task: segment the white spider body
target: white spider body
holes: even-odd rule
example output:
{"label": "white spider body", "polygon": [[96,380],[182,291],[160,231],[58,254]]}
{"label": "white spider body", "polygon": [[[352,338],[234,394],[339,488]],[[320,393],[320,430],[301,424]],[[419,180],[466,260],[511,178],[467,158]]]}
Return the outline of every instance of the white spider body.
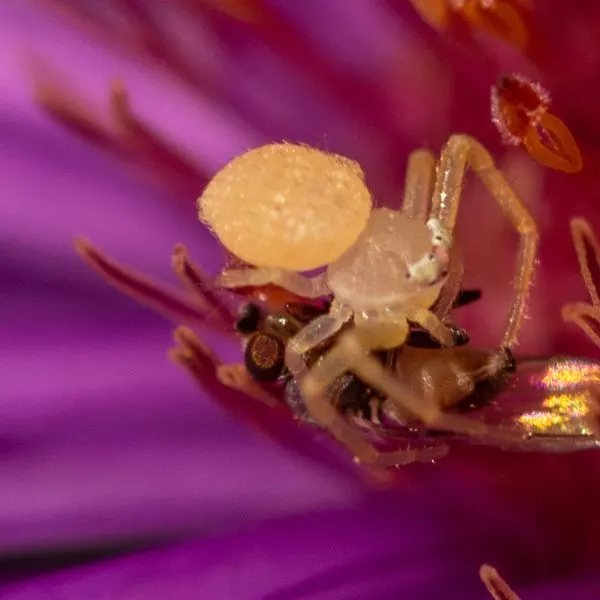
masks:
{"label": "white spider body", "polygon": [[355,243],[337,260],[326,269],[326,284],[338,303],[348,307],[356,314],[372,311],[383,312],[401,312],[409,307],[428,308],[436,301],[443,283],[447,262],[435,252],[432,242],[432,232],[424,222],[411,219],[400,212],[384,208],[372,209],[367,225]]}

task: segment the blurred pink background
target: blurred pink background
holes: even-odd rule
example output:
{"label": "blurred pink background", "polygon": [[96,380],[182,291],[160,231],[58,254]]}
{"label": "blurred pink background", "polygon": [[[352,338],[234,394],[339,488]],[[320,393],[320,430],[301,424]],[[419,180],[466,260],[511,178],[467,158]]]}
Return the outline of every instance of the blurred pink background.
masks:
{"label": "blurred pink background", "polygon": [[[579,214],[600,228],[600,209],[597,201],[600,69],[600,50],[595,37],[600,11],[595,2],[535,2],[534,21],[541,50],[535,62],[489,35],[475,32],[475,47],[429,28],[408,3],[400,0],[329,0],[237,2],[254,16],[249,22],[224,2],[130,0],[26,2],[7,0],[0,7],[0,147],[2,254],[0,284],[0,554],[112,544],[230,528],[257,520],[333,508],[358,506],[367,492],[363,481],[337,456],[321,464],[272,445],[220,412],[166,357],[173,325],[112,289],[87,268],[73,250],[73,238],[82,234],[118,261],[166,282],[176,281],[168,266],[173,245],[183,242],[202,266],[214,274],[224,258],[216,241],[196,220],[195,200],[208,178],[235,155],[260,144],[282,140],[305,143],[359,160],[378,202],[397,206],[402,194],[407,154],[422,145],[438,151],[450,134],[463,131],[477,137],[490,151],[539,224],[541,237],[540,265],[519,350],[523,354],[573,354],[598,357],[598,350],[578,331],[561,323],[562,303],[587,299],[569,234],[568,219]],[[466,286],[483,289],[483,301],[461,312],[459,319],[476,343],[493,346],[499,338],[510,298],[517,237],[480,184],[469,177],[462,201],[458,239],[466,257]],[[553,98],[552,111],[563,119],[581,146],[585,168],[575,176],[543,169],[521,149],[503,147],[490,119],[489,92],[498,75],[521,71],[548,88]],[[128,92],[131,111],[160,144],[152,149],[122,135],[109,100],[112,81],[119,80]],[[56,115],[86,115],[87,133],[60,122]]]}

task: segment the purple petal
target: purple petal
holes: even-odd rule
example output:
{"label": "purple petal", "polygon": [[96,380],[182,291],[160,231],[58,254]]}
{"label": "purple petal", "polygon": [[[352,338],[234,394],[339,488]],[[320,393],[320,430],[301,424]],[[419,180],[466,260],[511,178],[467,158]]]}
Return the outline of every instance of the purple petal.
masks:
{"label": "purple petal", "polygon": [[[478,576],[479,564],[472,546],[474,528],[449,534],[443,520],[424,515],[412,501],[392,502],[380,499],[364,504],[361,511],[330,511],[261,525],[233,535],[200,540],[184,545],[156,550],[42,577],[4,588],[2,597],[11,600],[55,597],[64,600],[82,598],[141,599],[168,598],[183,600],[201,597],[288,600],[303,598],[337,600],[376,598],[394,600],[398,598],[431,599],[489,598]],[[510,570],[503,574],[513,589],[523,592],[523,598],[550,599],[562,597],[593,598],[600,590],[600,581],[574,577],[566,578],[544,576],[511,581]],[[492,555],[494,551],[490,538],[478,544],[479,555]]]}
{"label": "purple petal", "polygon": [[[3,551],[25,548],[32,544],[56,544],[82,542],[89,538],[118,539],[202,529],[318,507],[351,503],[357,489],[343,474],[333,475],[327,467],[321,470],[281,450],[274,452],[271,444],[234,422],[206,400],[184,372],[166,362],[164,343],[169,339],[169,329],[138,318],[121,331],[105,327],[101,343],[90,344],[98,335],[81,323],[70,337],[62,335],[53,346],[33,345],[34,335],[17,341],[5,363],[12,366],[3,376],[6,388],[11,390],[1,406],[0,431],[2,466],[0,473],[0,516]],[[36,331],[39,341],[52,331]]]}
{"label": "purple petal", "polygon": [[[10,58],[0,73],[2,86],[16,91],[3,108],[3,208],[2,229],[4,261],[2,267],[2,402],[0,406],[1,487],[0,508],[0,552],[102,540],[109,541],[214,529],[275,515],[352,503],[360,492],[348,471],[335,472],[277,448],[222,413],[197,388],[184,372],[167,362],[172,326],[110,288],[86,267],[72,246],[75,236],[85,234],[134,265],[165,280],[177,281],[169,271],[170,253],[177,242],[185,242],[204,267],[214,269],[218,260],[215,241],[196,221],[193,197],[184,210],[173,199],[133,180],[114,160],[83,144],[37,114],[25,99],[24,81],[18,81],[19,55],[13,41],[20,30],[24,41],[52,38],[51,25],[42,20],[13,19],[2,16],[2,32],[12,29],[0,42],[4,55]],[[175,120],[196,122],[210,144],[213,160],[219,161],[217,145],[252,143],[240,127],[215,122],[217,110],[186,115],[183,105]],[[60,43],[53,46],[69,65],[89,70],[86,92],[93,92],[95,75],[100,83],[121,61],[96,68],[81,54],[81,64],[67,59],[79,53],[72,48],[66,54]],[[140,73],[130,66],[125,75]],[[12,11],[3,5],[2,15]],[[227,143],[226,127],[232,132]]]}
{"label": "purple petal", "polygon": [[41,578],[3,590],[3,597],[8,599],[54,597],[66,600],[85,597],[91,599],[109,597],[115,600],[130,598],[172,598],[176,600],[195,599],[199,597],[291,600],[298,598],[330,599],[403,598],[425,599],[442,597],[452,599],[485,597],[484,587],[479,581],[477,563],[470,565],[459,552],[453,551],[454,544],[469,542],[462,538],[439,540],[432,522],[410,513],[411,503],[376,502],[363,507],[362,511],[321,513],[263,525],[236,535],[198,541],[187,545],[153,551]]}
{"label": "purple petal", "polygon": [[[487,92],[495,70],[417,27],[413,35],[381,4],[361,0],[350,10],[340,1],[322,9],[312,0],[303,11],[285,9],[303,39],[331,37],[328,53],[315,76],[290,64],[252,30],[204,29],[206,35],[186,36],[191,62],[199,62],[207,86],[200,92],[143,59],[89,39],[19,1],[0,7],[1,168],[3,180],[2,350],[2,402],[0,406],[0,551],[235,527],[245,522],[331,507],[356,507],[364,492],[349,473],[267,444],[222,414],[165,360],[171,326],[106,286],[83,266],[71,247],[75,236],[86,235],[111,255],[149,275],[173,282],[168,270],[172,246],[183,242],[203,268],[214,271],[222,258],[216,242],[196,221],[194,198],[177,199],[141,181],[127,166],[62,129],[34,106],[25,51],[33,51],[79,90],[95,111],[107,118],[109,81],[116,75],[126,82],[135,114],[195,159],[201,172],[212,173],[239,151],[271,139],[295,138],[361,159],[378,199],[392,201],[401,195],[402,173],[407,151],[422,144],[437,148],[453,131],[465,130],[479,136],[501,160],[503,155],[487,115]],[[385,511],[386,527],[365,521],[360,511],[349,513],[339,527],[317,516],[314,536],[293,551],[294,528],[273,531],[260,558],[292,548],[287,559],[305,566],[297,580],[310,579],[316,549],[332,550],[323,570],[347,567],[373,558],[374,531],[399,553],[387,575],[358,577],[354,588],[367,597],[373,588],[384,598],[386,581],[397,595],[435,597],[445,576],[466,577],[461,552],[470,539],[495,521],[499,556],[511,555],[515,532],[524,533],[520,564],[542,555],[553,565],[580,561],[595,564],[599,553],[592,516],[599,493],[596,456],[565,459],[506,457],[497,452],[476,450],[452,456],[439,466],[401,472],[402,481],[445,509],[457,530],[436,530],[424,549],[412,555],[422,533],[444,522],[429,504],[403,506],[400,492],[389,500],[401,517],[419,518],[417,528]],[[540,222],[544,241],[541,272],[532,296],[531,317],[520,351],[589,351],[580,337],[564,338],[558,307],[584,296],[565,220],[579,211],[600,225],[595,168],[576,179],[542,171],[522,154],[499,161]],[[469,283],[484,289],[484,301],[472,311],[469,331],[493,345],[511,294],[514,234],[505,227],[492,200],[470,183],[463,204],[462,246],[474,266]],[[584,35],[581,44],[561,0],[561,8],[546,8],[551,46],[564,41],[545,58],[549,86],[565,104],[564,120],[574,119],[588,151],[595,145],[597,83],[591,76],[597,53]],[[200,544],[182,552],[182,562],[200,570],[210,553]],[[581,30],[598,19],[591,10],[574,14]],[[239,584],[246,583],[261,567],[251,563]],[[178,564],[178,549],[172,558],[154,558],[166,567]],[[253,542],[248,536],[236,552],[246,555]],[[467,598],[478,583],[456,587]],[[137,582],[155,573],[142,566]],[[278,575],[294,572],[290,561]],[[415,569],[407,573],[398,567],[406,562]],[[353,522],[368,529],[357,535]],[[202,579],[191,580],[197,593]],[[350,38],[359,29],[356,48]]]}

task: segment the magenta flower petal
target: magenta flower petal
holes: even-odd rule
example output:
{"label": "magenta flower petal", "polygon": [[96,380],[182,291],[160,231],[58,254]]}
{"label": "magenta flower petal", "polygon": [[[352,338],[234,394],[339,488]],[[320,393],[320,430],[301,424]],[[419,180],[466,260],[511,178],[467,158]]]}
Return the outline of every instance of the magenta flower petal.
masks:
{"label": "magenta flower petal", "polygon": [[452,552],[450,540],[443,546],[436,542],[432,526],[421,519],[398,518],[393,507],[374,504],[363,512],[325,513],[269,524],[232,536],[199,541],[183,546],[162,549],[57,574],[3,590],[3,597],[10,599],[27,598],[31,600],[56,595],[65,600],[82,597],[97,598],[171,598],[181,600],[201,597],[222,598],[398,598],[436,598],[443,589],[445,598],[470,598],[481,587],[477,575],[477,564],[470,570],[458,553]]}
{"label": "magenta flower petal", "polygon": [[[0,477],[3,492],[0,504],[2,551],[23,550],[30,546],[88,542],[91,538],[118,542],[130,537],[152,536],[218,528],[221,524],[245,521],[317,507],[351,502],[357,491],[343,476],[332,477],[331,471],[307,467],[284,451],[271,458],[272,446],[231,420],[203,400],[196,387],[175,366],[163,369],[162,330],[153,335],[144,322],[146,335],[104,332],[104,346],[88,350],[83,337],[70,342],[86,350],[79,357],[61,361],[60,347],[30,355],[18,362],[10,361],[15,383],[12,387],[13,406],[3,406],[1,431],[3,468]],[[32,359],[45,366],[37,370],[35,384],[28,376]],[[59,384],[61,378],[69,376],[69,385]],[[248,480],[238,491],[240,479]],[[314,493],[305,494],[314,485]],[[38,387],[45,386],[44,396]],[[247,478],[250,467],[254,474]]]}
{"label": "magenta flower petal", "polygon": [[[378,499],[364,504],[359,511],[331,511],[264,524],[233,535],[201,540],[184,545],[164,548],[38,578],[1,589],[3,597],[9,600],[56,597],[65,600],[87,597],[91,600],[108,597],[115,600],[137,598],[148,600],[163,598],[183,600],[205,597],[224,599],[360,599],[373,598],[384,599],[409,598],[417,600],[443,597],[448,599],[489,598],[478,576],[479,566],[471,544],[479,538],[479,551],[492,558],[500,552],[492,544],[492,536],[483,541],[474,528],[459,531],[441,518],[441,511],[425,515],[413,502]],[[510,568],[502,574],[514,590],[522,592],[522,597],[543,600],[565,597],[594,597],[600,590],[600,581],[583,578],[579,581],[566,581],[556,574],[551,586],[542,579],[512,579]],[[582,595],[566,595],[576,591]],[[513,540],[518,544],[518,533]]]}
{"label": "magenta flower petal", "polygon": [[[197,222],[194,201],[203,180],[239,152],[275,138],[306,142],[359,159],[378,201],[399,204],[407,151],[424,144],[435,149],[454,131],[468,131],[485,142],[540,224],[543,241],[541,266],[519,352],[590,352],[577,331],[565,335],[559,307],[584,297],[566,220],[578,212],[600,225],[595,164],[597,83],[592,77],[595,55],[566,69],[562,53],[581,59],[594,50],[554,6],[543,9],[552,41],[564,40],[537,65],[556,99],[556,107],[583,146],[585,168],[577,179],[542,170],[523,151],[505,152],[489,119],[488,94],[504,51],[474,55],[419,26],[408,3],[341,2],[263,3],[269,18],[243,24],[197,3],[65,3],[110,17],[119,34],[97,26],[79,32],[37,8],[16,1],[0,7],[0,68],[3,194],[1,227],[4,260],[0,272],[8,300],[2,308],[2,398],[0,414],[0,554],[193,534],[194,542],[37,579],[4,590],[6,598],[289,598],[486,598],[477,574],[481,562],[493,563],[523,597],[594,595],[596,582],[584,580],[599,562],[598,527],[593,517],[600,494],[597,454],[562,457],[512,455],[481,448],[452,451],[444,462],[399,471],[397,487],[382,498],[369,493],[346,456],[297,429],[282,429],[285,446],[272,445],[226,415],[166,358],[173,326],[111,289],[88,270],[73,250],[73,239],[82,234],[116,260],[171,285],[169,261],[174,244],[184,244],[203,268],[213,273],[223,260],[217,243]],[[515,236],[480,186],[467,183],[461,213],[460,243],[470,267],[468,285],[483,288],[484,300],[464,315],[469,331],[478,343],[496,344],[511,291]],[[150,34],[130,15],[141,5],[160,21]],[[223,358],[239,359],[238,349],[212,339]],[[110,90],[115,77],[124,83],[129,106]],[[185,64],[174,64],[168,46],[184,48]],[[174,5],[201,12],[199,20],[175,13]],[[510,58],[510,67],[534,69],[522,56]],[[579,27],[600,17],[590,9]],[[117,7],[128,9],[128,18],[115,18]],[[170,43],[156,46],[156,33]],[[86,108],[87,122],[75,108]]]}
{"label": "magenta flower petal", "polygon": [[[136,180],[111,157],[79,141],[33,109],[16,34],[22,42],[57,39],[52,21],[28,18],[28,9],[15,4],[2,6],[0,46],[6,59],[0,70],[0,83],[7,91],[0,112],[3,125],[1,168],[3,174],[2,231],[4,261],[0,269],[3,284],[1,365],[0,442],[2,493],[0,500],[0,553],[28,549],[181,534],[322,507],[352,504],[361,493],[351,468],[333,471],[334,458],[315,463],[314,458],[298,458],[234,422],[201,393],[184,372],[166,360],[173,326],[109,287],[89,270],[74,250],[73,239],[82,233],[151,275],[177,283],[170,271],[169,256],[176,243],[184,242],[205,269],[214,269],[219,259],[214,239],[196,223],[193,197],[182,204],[168,194]],[[222,144],[225,156],[257,139],[245,134],[243,126],[216,121],[217,107],[212,113],[175,111],[179,124],[205,120],[204,139],[217,165],[216,145]],[[91,93],[111,69],[139,76],[138,69],[117,61],[96,70],[88,60],[72,61],[60,42],[53,47],[66,63],[88,73]],[[313,442],[305,437],[304,444],[312,449]],[[220,348],[231,353],[231,344]]]}

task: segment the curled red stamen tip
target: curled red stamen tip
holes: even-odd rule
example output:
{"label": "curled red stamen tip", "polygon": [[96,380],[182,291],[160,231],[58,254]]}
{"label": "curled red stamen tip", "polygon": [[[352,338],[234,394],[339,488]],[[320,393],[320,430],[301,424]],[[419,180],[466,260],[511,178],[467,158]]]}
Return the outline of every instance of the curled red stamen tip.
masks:
{"label": "curled red stamen tip", "polygon": [[520,74],[501,75],[491,91],[491,107],[492,121],[496,126],[505,143],[517,146],[523,144],[531,127],[535,127],[544,113],[548,110],[551,100],[549,92],[539,84]]}
{"label": "curled red stamen tip", "polygon": [[539,84],[522,75],[514,74],[501,76],[491,90],[491,110],[492,120],[505,143],[516,146],[522,146],[536,161],[545,166],[568,173],[578,172],[582,167],[582,159],[577,143],[564,123],[557,117],[548,112],[551,100],[549,92]]}

